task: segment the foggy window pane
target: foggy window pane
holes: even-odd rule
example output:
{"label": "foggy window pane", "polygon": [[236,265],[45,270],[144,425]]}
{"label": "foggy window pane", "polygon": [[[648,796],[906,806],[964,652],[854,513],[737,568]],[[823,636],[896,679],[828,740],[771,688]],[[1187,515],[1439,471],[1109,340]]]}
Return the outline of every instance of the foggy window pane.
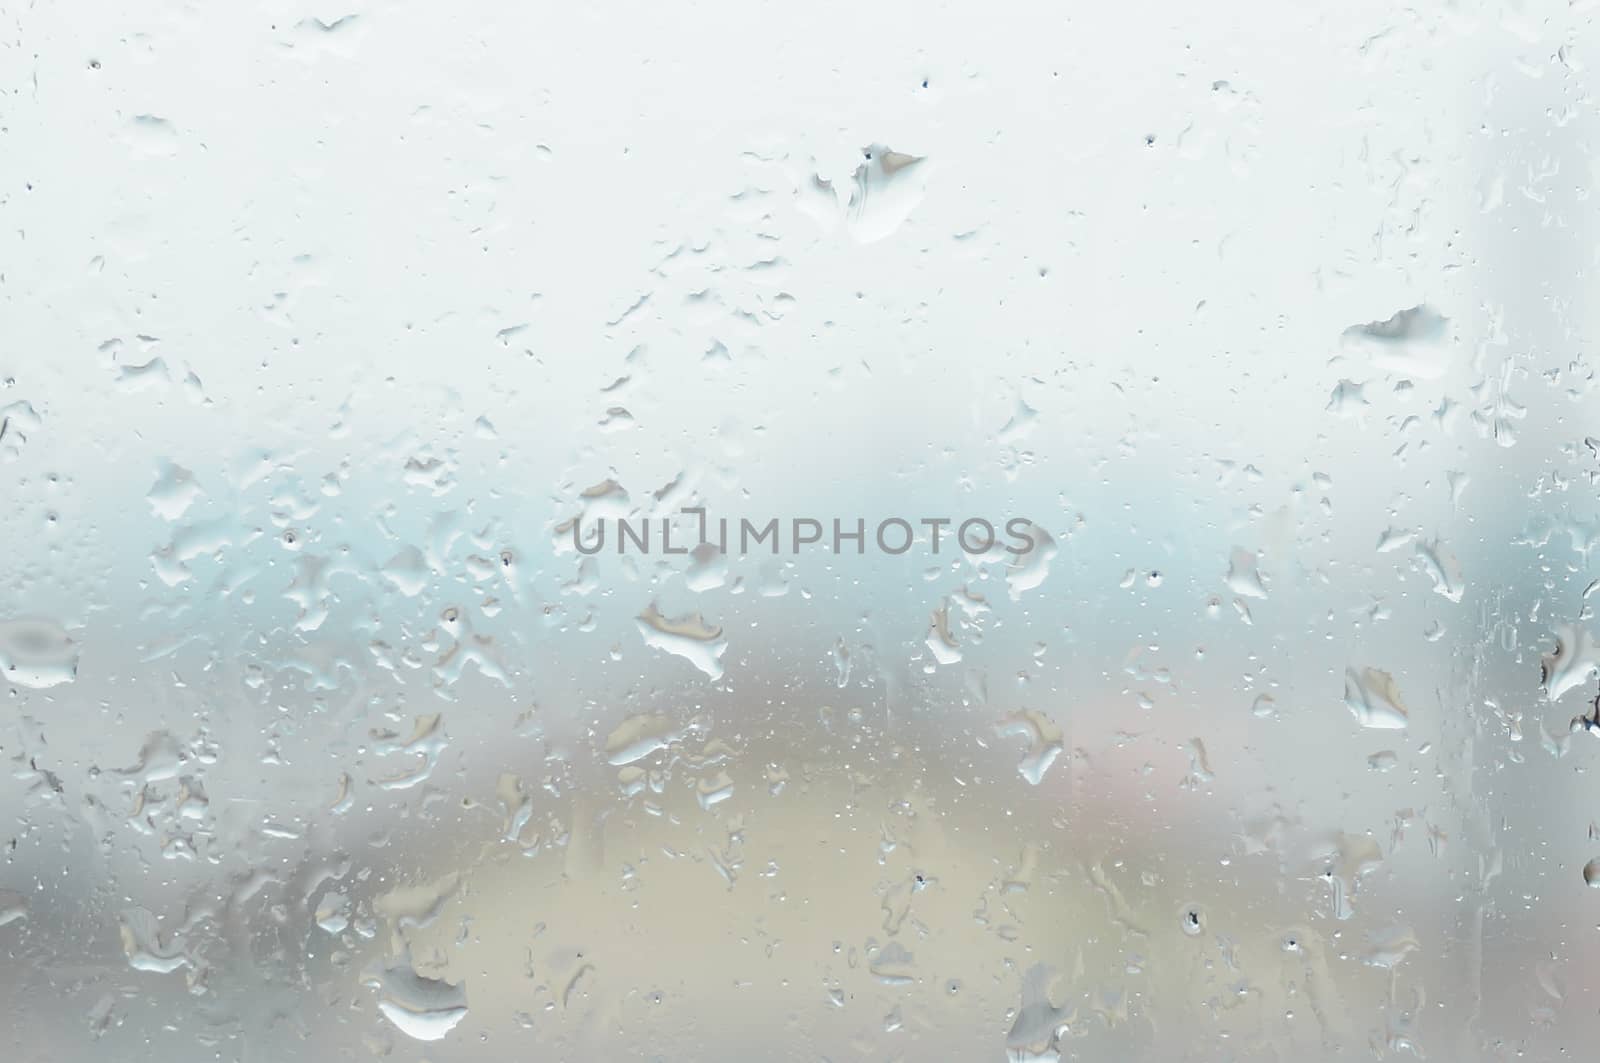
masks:
{"label": "foggy window pane", "polygon": [[1595,381],[1596,6],[1591,3],[928,6],[912,4],[113,4],[10,4],[0,27],[0,700],[0,1058],[10,1061],[547,1060],[1563,1060],[1600,1037],[1600,742],[1600,398]]}

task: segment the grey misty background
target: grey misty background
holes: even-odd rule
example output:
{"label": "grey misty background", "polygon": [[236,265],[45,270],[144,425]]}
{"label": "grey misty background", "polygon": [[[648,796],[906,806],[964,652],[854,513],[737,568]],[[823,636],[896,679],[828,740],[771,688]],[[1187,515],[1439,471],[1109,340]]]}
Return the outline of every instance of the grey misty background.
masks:
{"label": "grey misty background", "polygon": [[[3,47],[0,458],[11,494],[0,604],[6,659],[75,661],[71,681],[7,687],[0,911],[5,1056],[16,1059],[956,1059],[1559,1058],[1595,1036],[1590,736],[1567,732],[1595,688],[1590,678],[1553,703],[1539,687],[1541,654],[1585,674],[1597,494],[1587,284],[1593,265],[1592,13],[1582,6],[1015,10],[989,21],[897,4],[790,12],[724,4],[682,11],[434,9],[13,9]],[[578,559],[556,530],[579,512],[665,513],[692,501],[726,514],[1026,513],[1052,537],[1048,574],[1019,592],[1002,559],[751,557],[699,574],[677,559]],[[1376,341],[1358,327],[1415,307],[1416,331]]]}

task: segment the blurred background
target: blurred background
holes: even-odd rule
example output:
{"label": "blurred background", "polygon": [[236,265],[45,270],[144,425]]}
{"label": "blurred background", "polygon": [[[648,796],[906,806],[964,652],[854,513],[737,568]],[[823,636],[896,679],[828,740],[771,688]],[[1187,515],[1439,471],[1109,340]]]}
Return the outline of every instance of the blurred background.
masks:
{"label": "blurred background", "polygon": [[[1566,1059],[1600,1034],[1600,844],[1590,771],[1600,747],[1576,720],[1596,697],[1600,436],[1588,299],[1597,258],[1593,3],[1116,5],[429,5],[401,2],[110,5],[0,4],[0,475],[7,498],[0,578],[0,1056],[10,1060],[1011,1060]],[[569,522],[668,516],[694,504],[728,519],[1030,518],[1044,534],[1032,568],[917,543],[904,555],[580,556]]]}

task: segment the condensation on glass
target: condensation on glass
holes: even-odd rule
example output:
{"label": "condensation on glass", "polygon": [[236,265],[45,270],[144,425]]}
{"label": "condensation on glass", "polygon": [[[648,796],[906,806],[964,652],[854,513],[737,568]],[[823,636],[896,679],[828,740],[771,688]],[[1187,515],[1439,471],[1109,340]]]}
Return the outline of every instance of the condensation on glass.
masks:
{"label": "condensation on glass", "polygon": [[[1596,12],[1594,3],[932,7],[917,4],[439,5],[13,4],[0,21],[0,376],[0,1059],[43,1060],[1489,1060],[1577,1058],[1600,1031],[1600,834],[1595,807],[1600,404],[1595,385]],[[777,522],[778,541],[712,547],[720,521]],[[993,521],[1001,540],[973,551],[951,538],[969,517]]]}

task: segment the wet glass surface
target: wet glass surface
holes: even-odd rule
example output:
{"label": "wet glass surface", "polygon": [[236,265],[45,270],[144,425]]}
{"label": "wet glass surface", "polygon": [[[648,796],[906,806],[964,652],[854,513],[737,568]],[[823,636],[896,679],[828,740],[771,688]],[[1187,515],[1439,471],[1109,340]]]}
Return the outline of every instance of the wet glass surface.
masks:
{"label": "wet glass surface", "polygon": [[0,1057],[9,1060],[1492,1060],[1577,1058],[1600,1032],[1600,839],[1595,796],[1600,409],[1594,378],[1595,4],[928,7],[924,5],[430,5],[0,5],[0,705]]}

